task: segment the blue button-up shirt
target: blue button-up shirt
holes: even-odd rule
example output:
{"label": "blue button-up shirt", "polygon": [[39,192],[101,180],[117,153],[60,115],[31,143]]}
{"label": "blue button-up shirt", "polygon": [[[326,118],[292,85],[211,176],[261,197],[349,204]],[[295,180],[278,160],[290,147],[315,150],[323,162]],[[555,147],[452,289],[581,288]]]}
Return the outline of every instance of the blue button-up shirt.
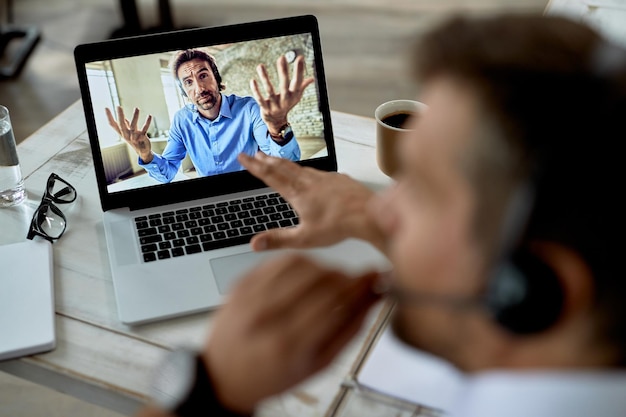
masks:
{"label": "blue button-up shirt", "polygon": [[166,147],[161,155],[154,154],[151,162],[146,164],[139,158],[139,165],[143,166],[150,176],[161,182],[169,182],[174,178],[187,152],[200,177],[243,170],[236,158],[239,153],[253,155],[259,150],[269,155],[295,160],[299,160],[301,156],[300,149],[295,137],[282,147],[270,138],[267,126],[261,117],[258,103],[251,97],[226,96],[222,94],[220,113],[215,120],[211,121],[201,116],[194,104],[189,104],[176,113],[172,122]]}

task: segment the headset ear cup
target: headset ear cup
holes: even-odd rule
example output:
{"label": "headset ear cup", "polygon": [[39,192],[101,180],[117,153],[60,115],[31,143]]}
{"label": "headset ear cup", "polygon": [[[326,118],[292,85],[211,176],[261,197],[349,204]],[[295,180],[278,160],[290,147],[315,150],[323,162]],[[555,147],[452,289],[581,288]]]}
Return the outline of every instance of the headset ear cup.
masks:
{"label": "headset ear cup", "polygon": [[486,296],[486,306],[495,321],[512,333],[523,334],[537,333],[545,330],[552,326],[558,319],[562,311],[564,300],[563,288],[558,278],[552,268],[539,258],[527,250],[520,250],[513,253],[509,259],[501,264],[488,284]]}

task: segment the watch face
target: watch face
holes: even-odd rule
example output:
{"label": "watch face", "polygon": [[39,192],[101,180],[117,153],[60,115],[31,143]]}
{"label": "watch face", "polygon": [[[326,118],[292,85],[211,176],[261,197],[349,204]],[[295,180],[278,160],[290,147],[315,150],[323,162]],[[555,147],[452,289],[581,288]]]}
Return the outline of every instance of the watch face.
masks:
{"label": "watch face", "polygon": [[196,373],[196,352],[180,349],[171,352],[167,354],[164,360],[155,371],[153,377],[150,391],[152,399],[158,406],[167,411],[173,411],[188,397],[193,387]]}
{"label": "watch face", "polygon": [[287,126],[281,133],[282,137],[287,140],[288,140],[292,139],[293,135],[294,135],[291,126]]}

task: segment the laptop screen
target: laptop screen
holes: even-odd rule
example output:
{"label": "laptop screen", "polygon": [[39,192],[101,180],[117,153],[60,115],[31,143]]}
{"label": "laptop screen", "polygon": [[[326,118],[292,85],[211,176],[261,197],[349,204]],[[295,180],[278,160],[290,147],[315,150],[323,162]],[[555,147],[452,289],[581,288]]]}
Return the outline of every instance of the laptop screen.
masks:
{"label": "laptop screen", "polygon": [[[189,30],[81,45],[74,50],[88,129],[103,209],[131,206],[139,208],[246,190],[263,185],[243,169],[235,157],[242,152],[252,154],[261,152],[325,170],[336,170],[336,165],[317,23],[311,15],[238,25]],[[294,90],[299,61],[301,81],[306,85],[301,96],[277,113],[267,113],[278,105],[279,96],[270,97],[271,90],[278,94],[285,90]],[[138,112],[135,131],[145,131],[134,144],[122,130],[131,126],[134,112]],[[271,117],[276,114],[285,114],[278,129]],[[259,66],[265,67],[268,81],[259,74]],[[261,107],[259,100],[269,100]]]}

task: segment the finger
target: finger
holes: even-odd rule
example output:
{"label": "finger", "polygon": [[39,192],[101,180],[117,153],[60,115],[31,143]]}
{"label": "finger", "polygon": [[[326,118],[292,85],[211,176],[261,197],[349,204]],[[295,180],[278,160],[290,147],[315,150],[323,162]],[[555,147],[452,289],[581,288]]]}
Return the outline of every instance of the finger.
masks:
{"label": "finger", "polygon": [[125,117],[123,109],[121,106],[117,106],[117,110],[120,129],[124,134],[121,136],[125,137],[127,135],[125,135],[128,131],[128,122],[126,118]]}
{"label": "finger", "polygon": [[327,366],[348,343],[354,338],[361,328],[366,317],[369,311],[379,300],[379,298],[373,297],[368,297],[365,302],[361,303],[362,310],[343,326],[338,326],[334,335],[328,337],[328,343],[321,343],[322,349],[317,355],[317,364],[313,365],[319,370]]}
{"label": "finger", "polygon": [[336,320],[337,325],[333,332],[329,332],[319,345],[322,348],[317,353],[318,368],[326,366],[337,354],[357,333],[360,329],[370,309],[382,298],[377,294],[372,289],[378,280],[378,273],[370,273],[365,276],[360,278],[354,278],[360,280],[355,293],[350,304],[344,307],[343,316]]}
{"label": "finger", "polygon": [[253,80],[250,80],[250,88],[253,95],[253,96],[259,105],[260,107],[264,107],[264,103],[265,99],[263,98],[259,89],[258,84],[255,79],[251,79]]}
{"label": "finger", "polygon": [[134,131],[138,130],[137,129],[137,125],[139,116],[139,109],[137,108],[135,108],[133,112],[133,116],[131,121],[130,124],[130,129]]}
{"label": "finger", "polygon": [[271,293],[272,303],[266,302],[279,310],[283,309],[297,300],[301,294],[306,292],[308,287],[314,285],[321,270],[319,266],[309,259],[301,254],[293,253],[281,256],[278,260],[273,272],[270,272],[264,279],[259,281],[259,290]]}
{"label": "finger", "polygon": [[147,131],[151,123],[152,117],[152,115],[148,115],[144,124],[142,128],[141,133],[142,135],[146,135],[147,133]]}
{"label": "finger", "polygon": [[248,295],[245,301],[246,308],[250,311],[256,311],[250,324],[257,329],[265,326],[276,327],[281,327],[286,320],[291,320],[292,312],[296,311],[301,308],[302,301],[313,294],[318,294],[315,289],[323,285],[328,279],[328,272],[318,266],[308,259],[300,255],[291,255],[286,257],[286,261],[279,261],[276,267],[270,269],[263,278],[259,278],[255,291],[247,291]]}
{"label": "finger", "polygon": [[289,353],[307,359],[312,359],[312,354],[319,350],[318,343],[321,339],[326,339],[322,335],[326,332],[334,332],[335,323],[333,317],[329,317],[329,312],[335,310],[336,306],[342,304],[341,299],[347,296],[346,289],[352,279],[337,271],[313,266],[309,267],[298,275],[293,274],[291,279],[297,281],[305,281],[298,284],[297,291],[284,294],[282,299],[278,301],[272,299],[272,304],[267,306],[266,320],[253,323],[257,329],[261,324],[268,333],[273,332],[280,334],[283,341],[288,341]]}
{"label": "finger", "polygon": [[291,227],[274,229],[257,234],[251,239],[250,244],[254,251],[260,251],[284,248],[305,248],[311,246],[306,244],[307,240],[303,238],[306,233],[302,226],[297,226],[295,227]]}
{"label": "finger", "polygon": [[[248,298],[252,298],[252,300],[258,300],[258,294],[263,292],[265,288],[271,288],[276,282],[281,280],[286,271],[291,270],[295,264],[302,262],[310,262],[302,256],[297,254],[289,254],[278,257],[274,257],[258,265],[235,284],[231,293],[233,301],[237,298],[245,303],[249,302]],[[227,308],[233,303],[226,303]]]}
{"label": "finger", "polygon": [[313,77],[309,77],[305,79],[300,86],[300,92],[303,92],[307,87],[315,82],[315,78]]}
{"label": "finger", "polygon": [[303,168],[294,162],[285,159],[272,157],[268,156],[261,152],[257,152],[253,158],[249,156],[241,153],[238,157],[239,162],[253,175],[260,179],[288,199],[289,199],[291,190],[295,189],[293,183],[299,178]]}
{"label": "finger", "polygon": [[320,340],[325,339],[323,335],[329,332],[334,333],[338,308],[346,303],[346,299],[351,297],[350,291],[353,279],[337,271],[323,271],[315,282],[311,285],[294,306],[289,315],[284,315],[284,319],[280,324],[280,332],[288,339],[293,340],[293,351],[308,352],[314,353]]}
{"label": "finger", "polygon": [[105,113],[110,124],[117,124],[117,122],[114,117],[112,111],[107,107],[105,107]]}
{"label": "finger", "polygon": [[289,85],[289,90],[293,92],[299,90],[303,79],[305,67],[304,66],[304,59],[302,56],[298,56],[294,64],[293,70],[293,74],[290,86]]}
{"label": "finger", "polygon": [[109,124],[115,131],[118,135],[122,136],[122,133],[119,126],[112,113],[108,106],[105,110],[106,114]]}
{"label": "finger", "polygon": [[[347,327],[351,327],[352,321],[366,311],[377,297],[371,292],[372,282],[377,273],[371,273],[359,278],[350,278],[338,273],[334,276],[329,274],[330,280],[326,286],[320,285],[316,288],[311,288],[298,305],[299,310],[292,313],[293,317],[283,331],[288,334],[293,334],[295,342],[294,350],[309,351],[313,358],[317,358],[321,353],[325,358],[328,354],[326,346],[339,336]],[[306,332],[301,331],[306,328]]]}
{"label": "finger", "polygon": [[284,55],[280,55],[276,62],[276,65],[279,79],[279,83],[281,94],[285,95],[288,91],[289,86],[288,65],[287,61]]}
{"label": "finger", "polygon": [[266,91],[267,95],[271,97],[271,96],[275,95],[274,87],[273,86],[269,78],[266,68],[263,64],[259,64],[257,67],[257,72]]}

